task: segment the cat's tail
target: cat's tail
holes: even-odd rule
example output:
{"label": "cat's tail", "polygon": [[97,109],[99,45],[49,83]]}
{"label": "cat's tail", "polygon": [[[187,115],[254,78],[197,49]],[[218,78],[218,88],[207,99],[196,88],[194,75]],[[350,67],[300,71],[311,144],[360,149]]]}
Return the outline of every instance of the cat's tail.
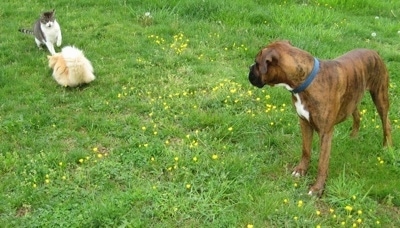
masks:
{"label": "cat's tail", "polygon": [[19,31],[26,34],[33,35],[34,35],[33,31],[26,29],[18,29],[18,31]]}

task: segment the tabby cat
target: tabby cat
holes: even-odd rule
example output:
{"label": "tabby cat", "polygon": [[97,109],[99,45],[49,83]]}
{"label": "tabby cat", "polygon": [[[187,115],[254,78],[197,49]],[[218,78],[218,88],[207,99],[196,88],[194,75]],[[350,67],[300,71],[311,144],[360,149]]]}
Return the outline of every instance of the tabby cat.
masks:
{"label": "tabby cat", "polygon": [[50,53],[53,55],[56,53],[54,47],[55,42],[57,46],[60,47],[62,42],[61,28],[55,18],[55,10],[53,9],[52,11],[44,12],[34,25],[33,30],[19,29],[19,31],[24,33],[31,34],[35,36],[35,41],[38,47],[41,49],[41,45],[46,45]]}

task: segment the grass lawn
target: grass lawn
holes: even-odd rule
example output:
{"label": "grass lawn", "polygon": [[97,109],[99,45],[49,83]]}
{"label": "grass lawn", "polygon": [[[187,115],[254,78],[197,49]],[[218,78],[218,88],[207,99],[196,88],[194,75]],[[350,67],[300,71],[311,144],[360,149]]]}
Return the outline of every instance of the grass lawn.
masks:
{"label": "grass lawn", "polygon": [[[319,227],[400,227],[400,221],[400,72],[400,1],[351,0],[227,1],[192,0],[148,1],[63,0],[43,3],[17,0],[0,2],[0,99],[0,227]],[[354,48],[368,48],[377,50],[386,62],[391,77],[390,90],[392,133],[395,146],[389,149],[382,148],[382,125],[368,94],[360,105],[362,117],[360,136],[354,140],[349,137],[351,120],[336,126],[325,194],[319,199],[307,196],[308,186],[314,182],[317,173],[318,137],[314,138],[312,163],[308,175],[299,179],[289,175],[301,156],[301,140],[297,114],[291,104],[291,96],[285,89],[267,87],[260,89],[251,86],[247,79],[248,69],[259,49],[271,41],[284,39],[322,59],[334,58]],[[53,80],[47,61],[48,51],[37,48],[33,37],[18,32],[18,28],[30,28],[41,12],[56,8],[56,16],[63,32],[63,46],[74,45],[83,50],[95,69],[96,80],[89,85],[76,88],[63,88]]]}

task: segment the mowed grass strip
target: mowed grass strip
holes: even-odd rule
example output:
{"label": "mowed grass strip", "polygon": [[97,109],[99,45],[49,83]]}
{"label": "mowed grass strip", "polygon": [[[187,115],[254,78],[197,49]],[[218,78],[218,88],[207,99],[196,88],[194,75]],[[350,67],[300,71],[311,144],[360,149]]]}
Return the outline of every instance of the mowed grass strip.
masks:
{"label": "mowed grass strip", "polygon": [[[101,226],[154,227],[180,226],[187,227],[395,227],[400,225],[399,215],[400,197],[399,187],[400,159],[398,144],[400,138],[399,77],[400,59],[399,28],[400,4],[393,1],[382,2],[354,0],[345,2],[334,0],[273,2],[269,3],[234,1],[149,1],[140,2],[118,1],[61,1],[50,5],[18,1],[0,3],[1,28],[0,79],[0,223],[7,227],[50,227],[54,226],[87,227]],[[311,198],[305,193],[317,174],[318,140],[315,136],[313,159],[308,176],[298,179],[289,175],[300,158],[301,140],[297,117],[288,92],[280,88],[254,88],[247,80],[248,70],[259,48],[276,39],[284,39],[322,59],[334,58],[354,48],[370,48],[379,51],[387,64],[391,79],[390,90],[392,128],[394,148],[382,149],[382,126],[368,94],[359,107],[363,119],[358,139],[349,139],[351,120],[336,127],[325,194],[321,199]],[[97,79],[89,85],[76,88],[62,88],[52,79],[46,56],[49,52],[37,49],[33,37],[17,32],[18,28],[29,28],[41,12],[56,8],[56,15],[63,31],[63,46],[74,45],[83,50],[94,66]]]}

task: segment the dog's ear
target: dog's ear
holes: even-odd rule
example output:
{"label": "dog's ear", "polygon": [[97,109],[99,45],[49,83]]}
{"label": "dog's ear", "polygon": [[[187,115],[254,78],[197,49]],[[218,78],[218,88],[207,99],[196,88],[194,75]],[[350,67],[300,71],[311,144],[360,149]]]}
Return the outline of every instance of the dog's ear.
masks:
{"label": "dog's ear", "polygon": [[49,67],[52,68],[53,68],[57,60],[56,56],[52,56],[48,55],[47,56],[49,63]]}
{"label": "dog's ear", "polygon": [[272,62],[277,60],[278,58],[277,52],[273,49],[267,49],[263,51],[262,56],[262,61],[260,65],[260,73],[262,74],[266,74],[268,69],[268,64],[269,66]]}

